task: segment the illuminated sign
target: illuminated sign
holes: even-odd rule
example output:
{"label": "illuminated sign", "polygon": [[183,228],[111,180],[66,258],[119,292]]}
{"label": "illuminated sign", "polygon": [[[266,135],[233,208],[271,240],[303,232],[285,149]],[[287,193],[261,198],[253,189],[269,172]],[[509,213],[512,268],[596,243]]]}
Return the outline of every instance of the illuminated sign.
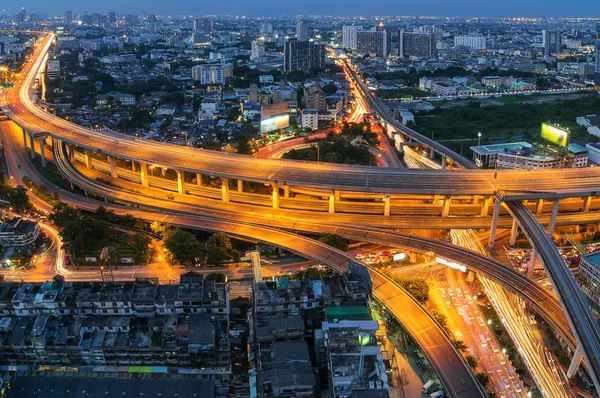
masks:
{"label": "illuminated sign", "polygon": [[260,133],[266,133],[277,130],[283,129],[289,127],[290,123],[289,122],[289,115],[282,115],[274,117],[261,121],[260,128]]}
{"label": "illuminated sign", "polygon": [[436,257],[436,262],[441,263],[439,264],[445,265],[453,269],[459,270],[466,274],[467,270],[466,266],[450,261],[440,257]]}
{"label": "illuminated sign", "polygon": [[366,333],[360,332],[359,335],[359,344],[360,346],[364,346],[368,345],[371,341],[371,337],[370,335]]}
{"label": "illuminated sign", "polygon": [[401,261],[405,259],[406,258],[406,254],[404,253],[396,253],[398,254],[394,254],[393,259],[395,261]]}
{"label": "illuminated sign", "polygon": [[541,132],[541,137],[555,144],[565,147],[567,147],[568,143],[569,136],[569,132],[563,129],[544,123],[543,122]]}

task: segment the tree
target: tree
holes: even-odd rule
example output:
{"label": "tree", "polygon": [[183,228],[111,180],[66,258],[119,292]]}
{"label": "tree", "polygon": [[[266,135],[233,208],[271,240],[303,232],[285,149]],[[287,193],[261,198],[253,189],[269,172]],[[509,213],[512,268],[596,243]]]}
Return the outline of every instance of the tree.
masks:
{"label": "tree", "polygon": [[206,281],[207,280],[213,280],[217,283],[224,283],[226,279],[224,274],[218,273],[211,273],[205,276]]}
{"label": "tree", "polygon": [[155,221],[150,224],[150,228],[151,232],[164,238],[168,235],[171,231],[170,227],[165,224],[160,223]]}
{"label": "tree", "polygon": [[331,233],[326,233],[318,240],[321,242],[338,249],[344,251],[348,250],[348,241],[344,238],[339,235]]}
{"label": "tree", "polygon": [[434,319],[442,328],[446,329],[447,325],[447,319],[446,315],[434,310],[435,311],[431,311],[431,315]]}
{"label": "tree", "polygon": [[59,202],[58,204],[54,206],[53,211],[49,217],[50,220],[60,227],[64,226],[67,222],[75,220],[80,218],[81,214],[79,210],[63,202]]}
{"label": "tree", "polygon": [[466,351],[467,347],[463,340],[457,339],[458,340],[453,340],[454,344],[455,344],[456,348],[462,352]]}
{"label": "tree", "polygon": [[109,223],[115,223],[115,221],[117,217],[114,211],[112,210],[108,210],[103,206],[99,206],[96,210],[95,214],[96,218],[101,219]]}
{"label": "tree", "polygon": [[8,195],[8,200],[12,206],[17,208],[21,210],[30,208],[31,204],[28,196],[27,195],[27,189],[20,185],[16,187],[9,190]]}
{"label": "tree", "polygon": [[467,355],[465,358],[470,367],[473,369],[477,368],[478,364],[477,360],[471,355]]}
{"label": "tree", "polygon": [[214,246],[208,245],[207,263],[211,265],[219,265],[226,261],[231,260],[232,257],[227,249],[223,247]]}
{"label": "tree", "polygon": [[134,261],[136,264],[140,264],[148,262],[150,258],[150,251],[149,247],[151,240],[146,234],[139,232],[128,236],[128,243],[135,251],[134,257]]}
{"label": "tree", "polygon": [[484,387],[488,385],[489,383],[489,377],[486,373],[482,372],[480,372],[476,374],[476,376],[479,381]]}
{"label": "tree", "polygon": [[165,239],[164,245],[175,262],[182,264],[189,264],[194,262],[196,258],[201,257],[203,253],[201,244],[192,233],[178,228],[175,228],[172,232],[168,233]]}
{"label": "tree", "polygon": [[330,83],[322,87],[323,92],[327,95],[334,94],[337,92],[337,86],[334,84]]}
{"label": "tree", "polygon": [[224,248],[228,251],[232,249],[232,246],[230,238],[224,233],[222,232],[219,232],[215,233],[209,238],[208,243],[209,246]]}

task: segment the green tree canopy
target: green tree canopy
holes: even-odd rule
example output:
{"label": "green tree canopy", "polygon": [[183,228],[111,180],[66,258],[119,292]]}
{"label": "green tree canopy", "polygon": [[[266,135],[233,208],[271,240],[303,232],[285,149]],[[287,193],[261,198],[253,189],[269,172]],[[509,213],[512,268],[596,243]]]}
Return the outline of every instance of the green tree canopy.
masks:
{"label": "green tree canopy", "polygon": [[339,235],[331,233],[326,233],[318,240],[321,242],[338,249],[344,251],[348,250],[348,241],[344,238]]}
{"label": "green tree canopy", "polygon": [[193,233],[177,228],[166,235],[164,245],[172,257],[175,262],[182,264],[189,264],[194,262],[199,256],[200,258],[203,254],[202,246]]}

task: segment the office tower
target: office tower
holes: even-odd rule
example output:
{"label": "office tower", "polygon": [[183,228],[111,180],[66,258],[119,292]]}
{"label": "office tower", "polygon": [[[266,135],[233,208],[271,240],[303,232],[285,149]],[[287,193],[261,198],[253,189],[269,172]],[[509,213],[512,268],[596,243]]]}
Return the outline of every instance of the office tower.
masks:
{"label": "office tower", "polygon": [[385,29],[381,31],[357,31],[357,52],[365,54],[374,54],[378,57],[384,57],[388,55],[389,51],[389,42],[390,42],[388,33]]}
{"label": "office tower", "polygon": [[65,12],[64,23],[67,24],[72,24],[73,20],[73,16],[72,11],[67,11]]}
{"label": "office tower", "polygon": [[298,42],[304,42],[308,41],[310,37],[309,36],[308,24],[303,21],[301,21],[297,23],[296,30],[296,37]]}
{"label": "office tower", "polygon": [[274,30],[274,27],[272,22],[271,22],[263,21],[265,22],[261,22],[259,26],[259,33],[262,34],[266,34],[268,35],[273,34]]}
{"label": "office tower", "polygon": [[125,18],[126,23],[129,25],[133,25],[137,23],[137,16],[132,14],[127,14]]}
{"label": "office tower", "polygon": [[543,40],[544,56],[549,58],[551,54],[558,54],[561,52],[562,42],[562,33],[558,30],[550,30],[546,29],[542,31]]}
{"label": "office tower", "polygon": [[108,15],[108,20],[109,24],[113,24],[116,23],[116,16],[115,12],[109,12]]}
{"label": "office tower", "polygon": [[203,32],[207,34],[212,34],[213,30],[213,21],[209,19],[199,19],[197,18],[193,20],[193,30],[195,31],[199,31]]}
{"label": "office tower", "polygon": [[193,20],[193,30],[195,31],[199,30],[200,22],[200,20],[196,18],[196,19]]}
{"label": "office tower", "polygon": [[430,33],[408,32],[401,30],[399,34],[399,50],[398,52],[400,57],[409,57],[428,58],[434,55],[435,49],[435,39],[434,35]]}
{"label": "office tower", "polygon": [[23,7],[20,12],[16,14],[14,18],[16,23],[24,23],[26,20],[26,11],[25,7]]}
{"label": "office tower", "polygon": [[600,74],[600,22],[597,22],[596,31],[595,53],[595,72],[599,74]]}
{"label": "office tower", "polygon": [[0,42],[0,56],[6,55],[5,54],[5,44],[4,42]]}
{"label": "office tower", "polygon": [[311,41],[299,41],[295,38],[288,38],[284,45],[284,71],[305,70],[323,69],[325,66],[325,46]]}
{"label": "office tower", "polygon": [[422,26],[418,26],[415,32],[422,33],[430,33],[434,35],[434,42],[441,41],[443,37],[443,31],[441,28],[437,27],[434,25],[426,25]]}
{"label": "office tower", "polygon": [[466,36],[455,36],[454,43],[455,47],[461,46],[466,47],[470,49],[475,51],[482,50],[486,49],[486,37],[480,36],[474,36],[468,35]]}
{"label": "office tower", "polygon": [[362,30],[361,27],[352,25],[350,26],[343,26],[343,30],[342,43],[343,48],[354,50],[357,50],[357,38],[358,32]]}
{"label": "office tower", "polygon": [[252,40],[251,51],[251,60],[253,60],[261,57],[265,55],[265,48],[264,44],[262,40],[254,40],[253,42]]}

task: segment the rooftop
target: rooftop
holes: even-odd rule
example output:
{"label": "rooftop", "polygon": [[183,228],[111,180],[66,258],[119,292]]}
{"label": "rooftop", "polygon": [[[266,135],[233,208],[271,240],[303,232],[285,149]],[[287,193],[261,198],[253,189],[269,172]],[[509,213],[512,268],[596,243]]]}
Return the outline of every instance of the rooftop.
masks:
{"label": "rooftop", "polygon": [[372,320],[370,309],[366,306],[353,306],[343,307],[326,307],[327,320],[332,321],[336,319],[341,320]]}

